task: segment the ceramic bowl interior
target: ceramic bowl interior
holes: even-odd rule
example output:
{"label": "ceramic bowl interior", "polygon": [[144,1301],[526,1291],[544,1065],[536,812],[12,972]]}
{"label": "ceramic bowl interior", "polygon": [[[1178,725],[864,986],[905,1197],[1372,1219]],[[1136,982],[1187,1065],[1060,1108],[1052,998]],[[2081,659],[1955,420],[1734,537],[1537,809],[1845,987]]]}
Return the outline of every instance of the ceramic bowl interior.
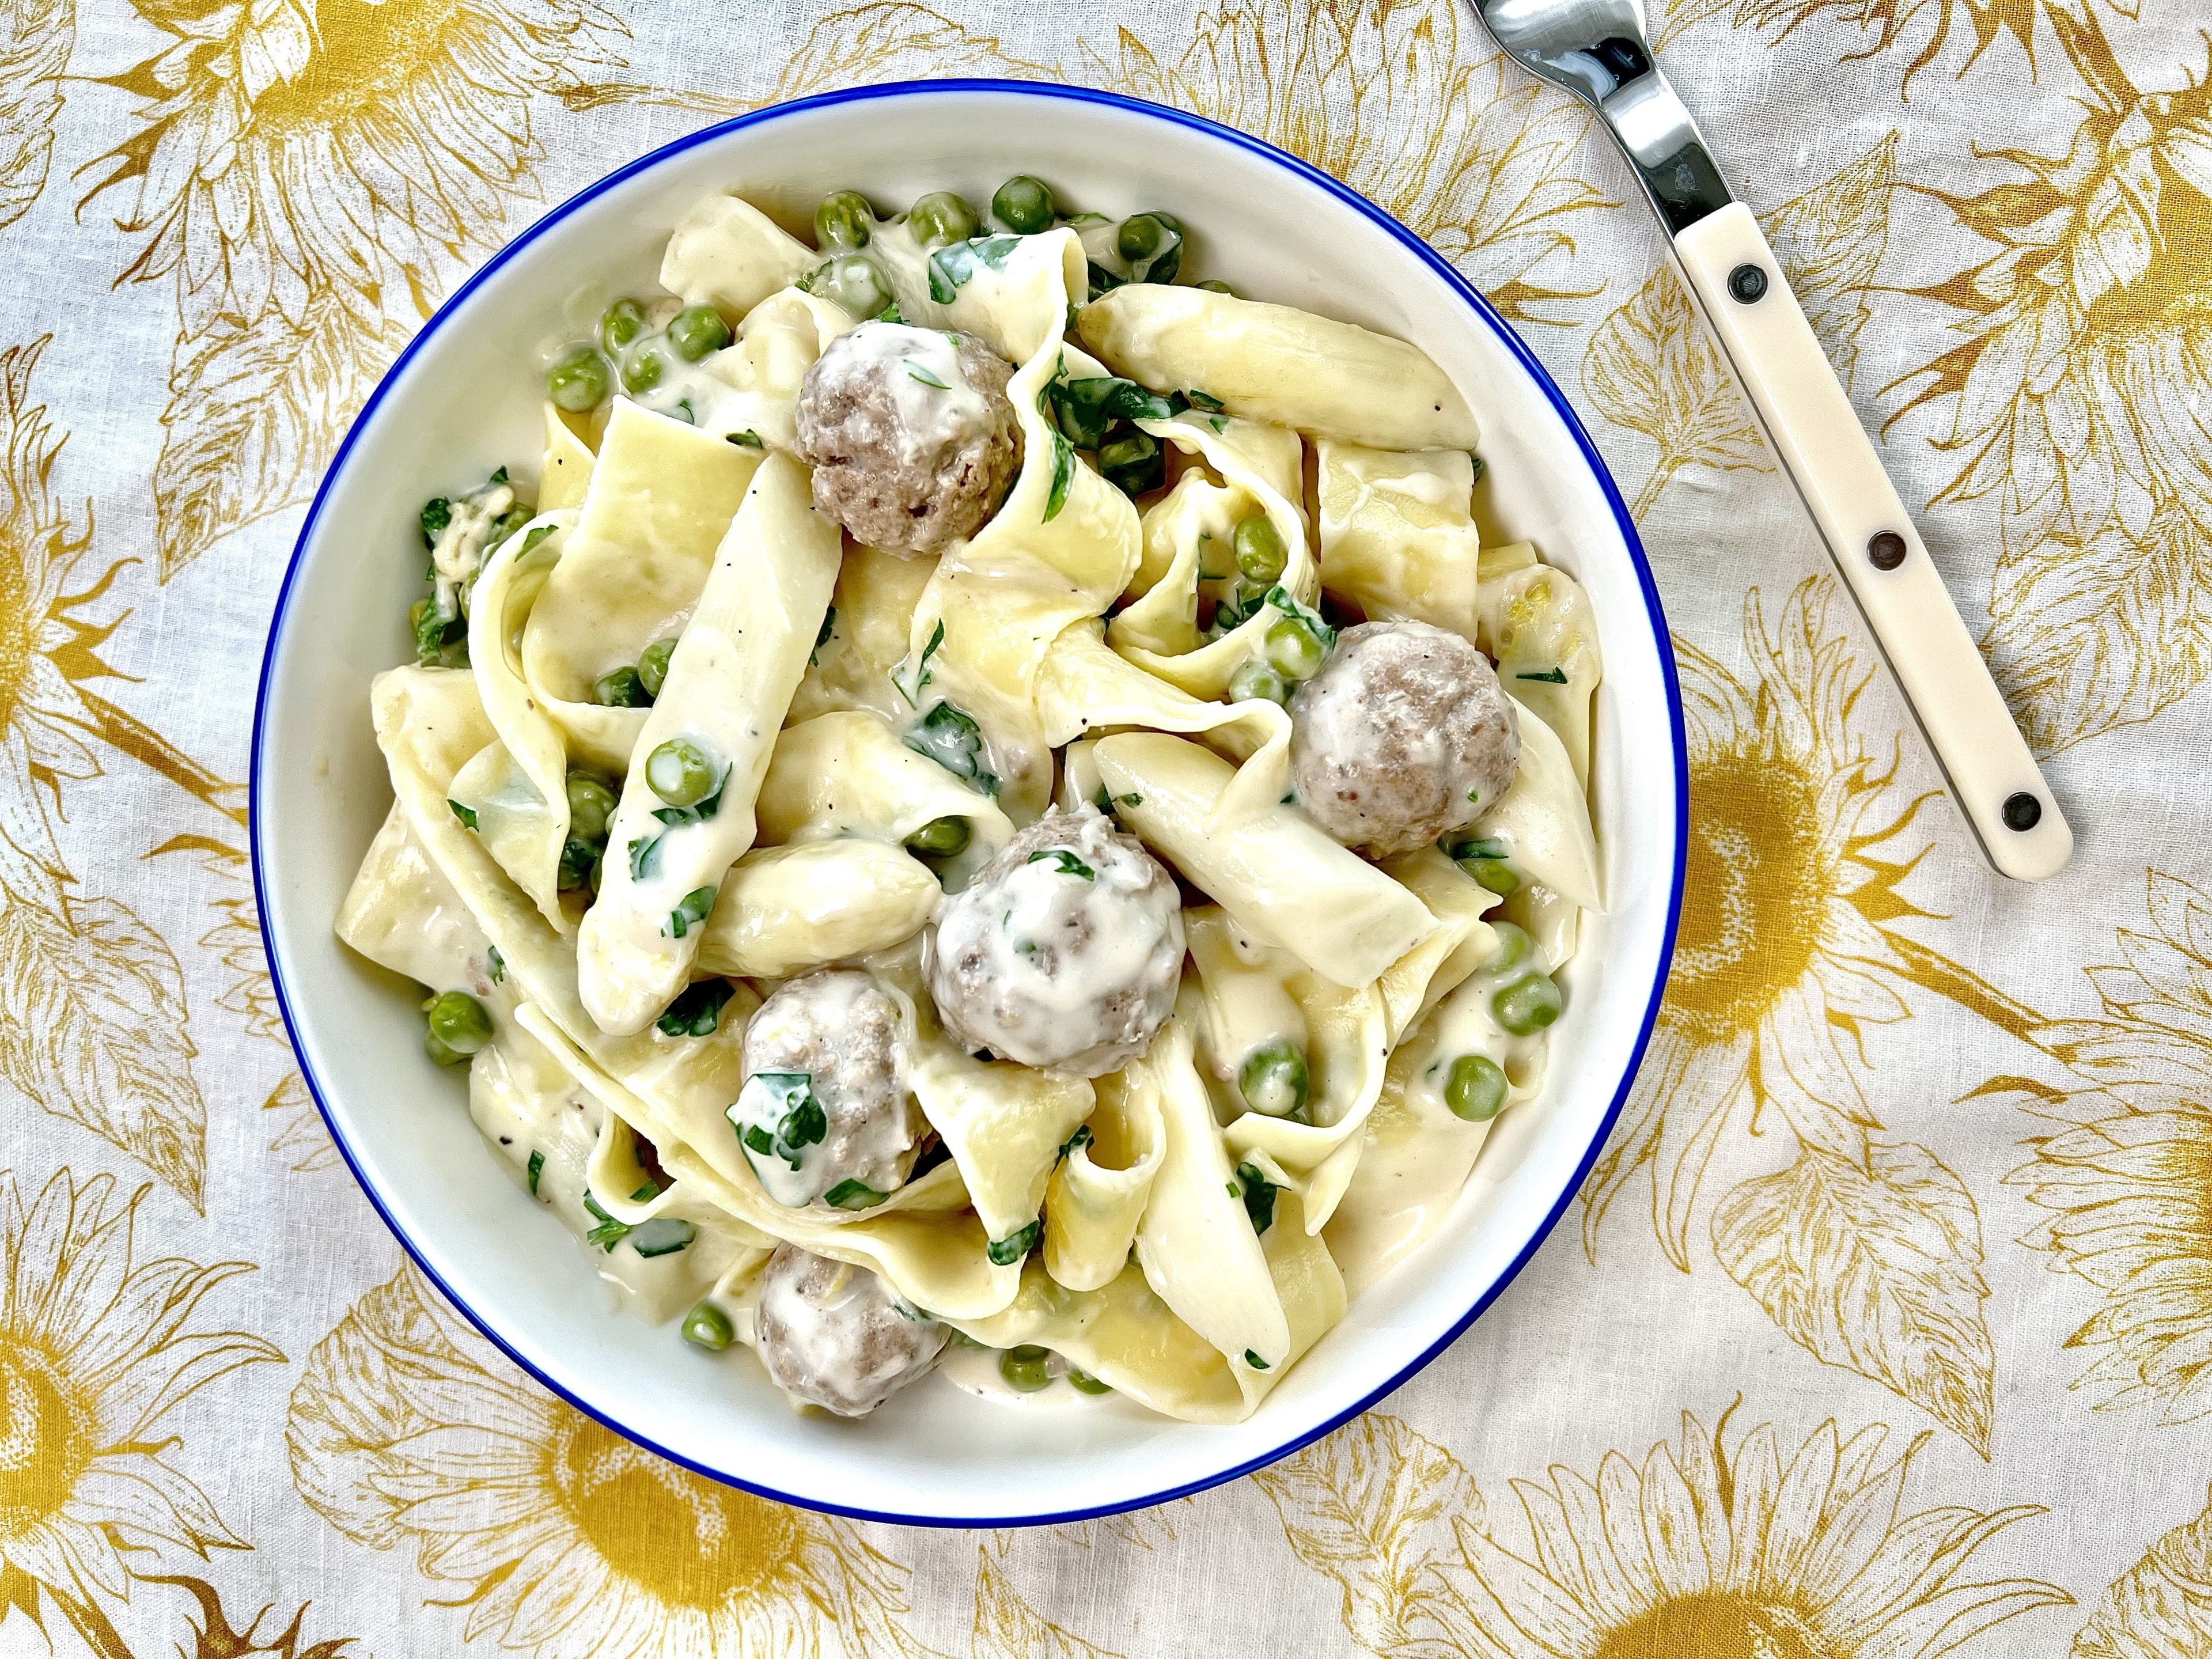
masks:
{"label": "ceramic bowl interior", "polygon": [[[1440,258],[1355,194],[1276,150],[1188,116],[1097,94],[1001,82],[936,82],[838,94],[765,111],[694,136],[625,168],[555,210],[495,258],[424,328],[366,406],[307,518],[272,622],[252,750],[252,848],[269,954],[304,1073],[357,1177],[403,1243],[470,1319],[544,1383],[625,1434],[688,1466],[760,1492],[820,1509],[923,1523],[1012,1524],[1068,1519],[1164,1500],[1255,1468],[1308,1442],[1371,1403],[1439,1352],[1517,1270],[1572,1196],[1620,1107],[1654,1018],[1679,899],[1686,793],[1679,702],[1663,621],[1634,532],[1595,453],[1533,358]],[[1586,922],[1544,1094],[1498,1126],[1460,1202],[1435,1238],[1367,1294],[1247,1423],[1228,1428],[1182,1425],[1112,1399],[1078,1411],[1000,1408],[937,1382],[914,1389],[862,1422],[795,1416],[747,1356],[707,1357],[613,1310],[581,1248],[509,1181],[477,1138],[460,1079],[424,1062],[415,1000],[336,942],[331,921],[392,796],[367,711],[371,677],[410,655],[404,614],[422,577],[410,523],[419,501],[538,455],[540,352],[587,329],[609,296],[653,291],[662,244],[678,217],[705,193],[736,190],[800,231],[826,191],[854,185],[883,204],[952,186],[979,204],[1017,171],[1046,178],[1065,202],[1113,215],[1165,207],[1188,226],[1194,274],[1221,276],[1247,296],[1304,307],[1417,342],[1452,375],[1482,421],[1486,538],[1527,538],[1585,584],[1596,611],[1605,663],[1593,784],[1610,911]]]}

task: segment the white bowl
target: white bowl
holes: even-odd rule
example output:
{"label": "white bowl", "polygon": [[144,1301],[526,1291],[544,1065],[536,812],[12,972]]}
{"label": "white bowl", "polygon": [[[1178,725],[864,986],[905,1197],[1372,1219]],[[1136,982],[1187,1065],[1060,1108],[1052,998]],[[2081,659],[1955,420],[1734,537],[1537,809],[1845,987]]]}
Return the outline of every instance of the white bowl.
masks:
{"label": "white bowl", "polygon": [[[1065,1521],[1160,1502],[1238,1475],[1297,1449],[1377,1401],[1442,1352],[1525,1262],[1574,1195],[1624,1100],[1656,1012],[1679,906],[1687,796],[1679,695],[1662,610],[1632,524],[1595,448],[1535,359],[1439,255],[1349,189],[1283,152],[1189,115],[1091,91],[1012,82],[942,82],[854,89],[762,111],[685,138],[619,171],[548,215],[489,262],[416,337],[354,423],[310,512],[277,600],[259,693],[252,768],[252,855],[269,959],[304,1074],[349,1166],[402,1243],[463,1313],[541,1382],[611,1427],[685,1466],[757,1492],[822,1510],[902,1522],[991,1526]],[[370,678],[409,654],[404,614],[422,576],[410,539],[416,502],[538,452],[538,353],[615,292],[651,292],[668,231],[701,196],[733,188],[799,228],[828,190],[852,185],[886,204],[951,186],[979,203],[1014,172],[1040,174],[1069,203],[1115,215],[1164,207],[1189,226],[1195,264],[1251,296],[1304,307],[1415,341],[1452,375],[1482,421],[1492,534],[1530,540],[1589,590],[1605,655],[1593,784],[1610,914],[1586,922],[1543,1096],[1502,1121],[1443,1231],[1352,1308],[1248,1422],[1231,1427],[1183,1425],[1114,1400],[1079,1412],[1010,1410],[936,1384],[914,1389],[862,1422],[796,1416],[749,1359],[708,1357],[611,1309],[582,1249],[501,1172],[467,1117],[464,1083],[422,1060],[417,1008],[334,939],[331,920],[392,796],[368,714]]]}

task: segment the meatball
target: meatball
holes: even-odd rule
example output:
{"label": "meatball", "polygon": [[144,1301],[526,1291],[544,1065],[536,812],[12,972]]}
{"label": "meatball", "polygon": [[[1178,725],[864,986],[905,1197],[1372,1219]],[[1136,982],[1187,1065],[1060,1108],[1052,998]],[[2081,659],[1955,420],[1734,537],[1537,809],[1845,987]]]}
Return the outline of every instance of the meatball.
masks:
{"label": "meatball", "polygon": [[[860,1209],[902,1184],[915,1161],[924,1121],[908,1086],[899,1009],[890,996],[863,971],[826,969],[789,981],[763,1002],[747,1026],[743,1046],[747,1084],[733,1112],[741,1141],[772,1198],[793,1207],[836,1195],[838,1209]],[[836,1191],[848,1182],[866,1190]]]}
{"label": "meatball", "polygon": [[1075,813],[1056,812],[1021,830],[945,908],[925,950],[929,986],[944,1023],[964,1044],[1029,1065],[1092,1077],[1115,1071],[1145,1051],[1173,1005],[1185,950],[1178,890],[1170,873],[1134,839],[1118,832],[1111,820],[1088,805]]}
{"label": "meatball", "polygon": [[777,1249],[761,1273],[754,1324],[756,1350],[772,1380],[789,1395],[845,1417],[863,1417],[932,1367],[949,1337],[946,1326],[902,1304],[877,1273],[784,1243]]}
{"label": "meatball", "polygon": [[1412,850],[1472,823],[1497,803],[1515,779],[1520,746],[1517,718],[1489,659],[1462,636],[1420,621],[1389,621],[1361,624],[1344,630],[1325,666],[1292,695],[1291,765],[1298,801],[1335,840],[1382,859]]}
{"label": "meatball", "polygon": [[806,373],[796,411],[797,453],[812,466],[813,505],[863,544],[906,555],[927,554],[975,532],[991,515],[1019,467],[1021,433],[1006,390],[1013,367],[972,337],[873,320],[836,339]]}

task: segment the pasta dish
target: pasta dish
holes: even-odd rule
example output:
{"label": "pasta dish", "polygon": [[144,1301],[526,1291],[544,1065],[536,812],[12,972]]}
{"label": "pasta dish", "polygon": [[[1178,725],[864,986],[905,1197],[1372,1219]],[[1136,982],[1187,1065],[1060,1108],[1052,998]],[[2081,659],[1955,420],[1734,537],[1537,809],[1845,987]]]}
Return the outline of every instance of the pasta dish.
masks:
{"label": "pasta dish", "polygon": [[423,988],[425,1064],[465,1067],[471,1117],[524,1193],[563,1220],[628,1306],[670,1331],[667,1364],[747,1347],[794,1403],[859,1417],[931,1371],[1004,1401],[1098,1410],[1110,1394],[1189,1422],[1236,1422],[1451,1210],[1492,1124],[1537,1095],[1582,914],[1603,902],[1587,793],[1598,635],[1583,589],[1528,544],[1481,544],[1477,418],[1443,370],[1412,344],[1191,278],[1191,231],[1164,210],[1109,221],[1018,177],[981,211],[942,191],[890,217],[849,190],[821,203],[811,247],[735,194],[699,202],[667,242],[657,296],[609,299],[590,337],[548,346],[543,452],[433,497],[407,529],[425,574],[409,619],[416,659],[374,679],[370,709],[395,796],[336,922],[359,955]]}

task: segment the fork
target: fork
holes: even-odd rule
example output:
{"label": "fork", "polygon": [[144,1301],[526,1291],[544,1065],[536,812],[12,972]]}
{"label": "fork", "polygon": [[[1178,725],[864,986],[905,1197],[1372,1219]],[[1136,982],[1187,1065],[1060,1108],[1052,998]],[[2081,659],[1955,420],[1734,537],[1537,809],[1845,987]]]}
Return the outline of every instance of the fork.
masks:
{"label": "fork", "polygon": [[1750,209],[1732,197],[1694,120],[1654,60],[1641,0],[1470,0],[1486,29],[1515,62],[1589,104],[1608,125],[1668,233],[1689,291],[1725,353],[1775,453],[1808,507],[1984,856],[1996,872],[2019,880],[2043,880],[2062,871],[2072,854],[2073,834]]}

